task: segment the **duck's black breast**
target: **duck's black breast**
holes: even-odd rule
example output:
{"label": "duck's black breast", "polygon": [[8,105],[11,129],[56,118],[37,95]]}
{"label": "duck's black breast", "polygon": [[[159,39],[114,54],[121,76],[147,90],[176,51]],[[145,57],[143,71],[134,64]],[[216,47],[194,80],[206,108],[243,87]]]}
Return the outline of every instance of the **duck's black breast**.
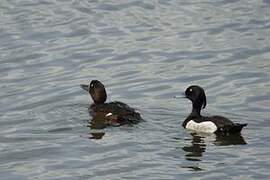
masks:
{"label": "duck's black breast", "polygon": [[115,101],[114,102],[99,104],[92,104],[90,107],[90,114],[94,117],[99,116],[104,118],[105,120],[110,121],[113,123],[123,124],[130,123],[137,123],[142,120],[142,119],[139,113],[135,111],[136,110],[132,108],[126,104],[121,102]]}

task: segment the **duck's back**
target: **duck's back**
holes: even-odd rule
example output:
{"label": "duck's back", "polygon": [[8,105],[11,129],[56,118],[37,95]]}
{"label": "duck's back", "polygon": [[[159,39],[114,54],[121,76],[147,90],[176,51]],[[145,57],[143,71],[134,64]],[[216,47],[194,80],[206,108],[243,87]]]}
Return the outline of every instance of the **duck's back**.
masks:
{"label": "duck's back", "polygon": [[222,116],[212,116],[208,117],[204,117],[204,121],[210,121],[214,123],[217,127],[217,131],[214,133],[218,134],[222,134],[227,135],[231,134],[240,133],[243,127],[244,127],[248,124],[243,124],[235,123],[228,119]]}
{"label": "duck's back", "polygon": [[115,121],[120,124],[131,123],[137,123],[142,120],[142,119],[139,113],[135,111],[136,110],[132,108],[126,104],[121,102],[115,101],[114,102],[99,104],[92,104],[90,107],[90,113],[93,117],[98,116],[104,117],[106,120],[111,121]]}
{"label": "duck's back", "polygon": [[[240,133],[243,127],[244,127],[248,124],[243,124],[235,123],[228,119],[224,117],[220,116],[216,116],[204,117],[205,116],[195,117],[189,116],[185,121],[183,124],[183,126],[187,128],[188,122],[193,121],[195,122],[198,127],[201,125],[207,125],[207,121],[212,123],[208,123],[211,126],[216,126],[215,128],[211,128],[215,130],[214,133],[219,134],[227,135],[232,134]],[[198,129],[203,129],[201,128],[200,128]]]}

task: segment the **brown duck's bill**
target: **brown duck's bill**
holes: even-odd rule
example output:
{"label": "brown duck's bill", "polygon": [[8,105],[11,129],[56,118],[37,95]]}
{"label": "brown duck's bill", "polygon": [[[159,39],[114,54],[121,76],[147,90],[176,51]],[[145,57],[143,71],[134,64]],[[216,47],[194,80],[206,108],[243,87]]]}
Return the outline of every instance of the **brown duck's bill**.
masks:
{"label": "brown duck's bill", "polygon": [[88,92],[89,90],[89,86],[87,85],[81,84],[81,86],[80,84],[81,88]]}

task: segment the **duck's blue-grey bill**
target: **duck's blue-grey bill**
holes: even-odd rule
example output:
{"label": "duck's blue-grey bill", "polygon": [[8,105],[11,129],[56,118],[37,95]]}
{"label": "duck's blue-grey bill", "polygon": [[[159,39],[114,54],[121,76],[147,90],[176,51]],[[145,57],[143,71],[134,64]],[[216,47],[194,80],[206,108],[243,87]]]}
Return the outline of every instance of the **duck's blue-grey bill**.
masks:
{"label": "duck's blue-grey bill", "polygon": [[80,85],[82,89],[86,90],[88,93],[89,88],[88,90],[88,85],[80,84],[82,85]]}
{"label": "duck's blue-grey bill", "polygon": [[184,93],[181,95],[177,95],[173,97],[177,99],[180,98],[186,98],[185,94]]}

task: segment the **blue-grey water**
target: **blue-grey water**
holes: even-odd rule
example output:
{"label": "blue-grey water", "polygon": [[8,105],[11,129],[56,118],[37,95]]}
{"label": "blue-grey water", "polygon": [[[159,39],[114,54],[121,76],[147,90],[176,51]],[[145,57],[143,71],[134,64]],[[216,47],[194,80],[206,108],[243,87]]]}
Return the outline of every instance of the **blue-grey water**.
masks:
{"label": "blue-grey water", "polygon": [[[101,0],[2,0],[0,5],[0,180],[57,179],[71,180],[84,179],[199,179],[269,179],[270,175],[270,42],[270,0],[119,0],[115,1]],[[223,115],[237,122],[249,124],[242,132],[242,137],[233,137],[229,139],[220,139],[213,135],[209,136],[193,135],[182,128],[181,124],[190,111],[191,103],[185,99],[174,99],[174,95],[180,95],[190,84],[197,84],[205,88],[209,103],[203,113]],[[133,126],[111,127],[103,129],[90,129],[89,124],[90,117],[87,108],[91,101],[89,95],[79,88],[80,83],[89,83],[91,79],[98,79],[106,85],[109,101],[118,100],[129,104],[140,112],[145,121]]]}

